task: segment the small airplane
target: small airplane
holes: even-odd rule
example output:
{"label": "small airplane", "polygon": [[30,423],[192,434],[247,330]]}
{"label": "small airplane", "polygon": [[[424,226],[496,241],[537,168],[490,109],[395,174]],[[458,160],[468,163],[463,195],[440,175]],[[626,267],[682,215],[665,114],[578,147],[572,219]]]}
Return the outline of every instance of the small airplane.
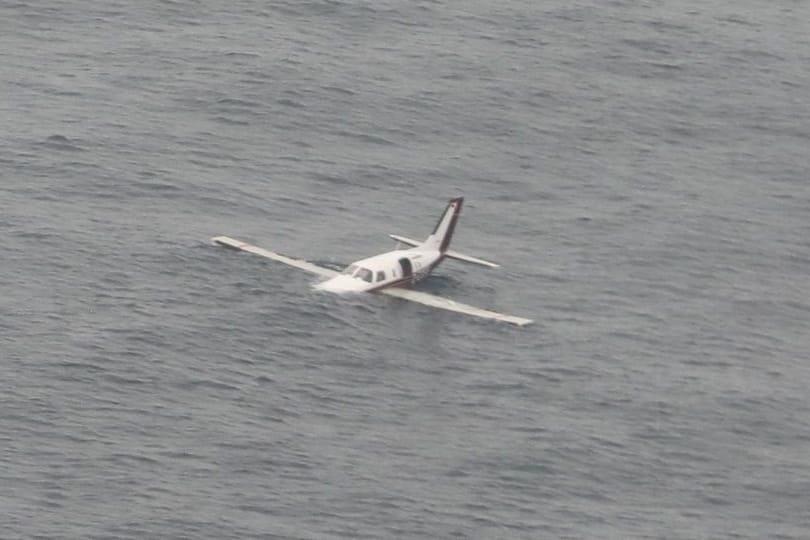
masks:
{"label": "small airplane", "polygon": [[[463,196],[451,199],[432,233],[422,242],[394,234],[388,235],[398,242],[396,250],[353,262],[341,272],[274,252],[225,236],[213,237],[212,241],[220,245],[256,254],[320,276],[327,279],[315,285],[315,289],[337,293],[376,292],[447,310],[524,326],[534,321],[528,319],[504,314],[467,305],[432,294],[405,288],[425,278],[440,263],[446,258],[496,268],[498,264],[450,250],[449,246],[463,203]],[[407,245],[410,249],[399,249],[401,243]]]}

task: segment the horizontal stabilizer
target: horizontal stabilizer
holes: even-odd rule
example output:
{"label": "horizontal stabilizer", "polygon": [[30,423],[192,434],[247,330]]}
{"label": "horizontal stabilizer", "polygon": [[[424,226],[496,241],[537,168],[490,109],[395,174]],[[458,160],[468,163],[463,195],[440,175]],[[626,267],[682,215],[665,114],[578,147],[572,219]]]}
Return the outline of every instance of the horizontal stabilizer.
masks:
{"label": "horizontal stabilizer", "polygon": [[[493,268],[499,268],[499,264],[475,257],[463,254],[453,250],[448,250],[443,254],[449,258],[465,262],[476,264]],[[389,237],[404,244],[415,247],[420,246],[422,242],[395,234],[390,234]]]}
{"label": "horizontal stabilizer", "polygon": [[457,260],[471,263],[489,267],[494,268],[500,267],[499,264],[478,258],[462,254],[453,250],[448,250],[445,254],[446,257]]}
{"label": "horizontal stabilizer", "polygon": [[407,245],[415,247],[421,245],[422,242],[394,234],[390,234],[389,237],[397,241]]}
{"label": "horizontal stabilizer", "polygon": [[289,257],[225,236],[212,237],[212,241],[223,246],[248,252],[315,274],[324,277],[333,277],[339,274],[337,271],[322,267],[306,261]]}
{"label": "horizontal stabilizer", "polygon": [[534,322],[530,319],[513,316],[479,308],[427,293],[410,289],[396,288],[387,288],[380,291],[381,293],[438,308],[478,317],[488,319],[511,323],[521,327]]}

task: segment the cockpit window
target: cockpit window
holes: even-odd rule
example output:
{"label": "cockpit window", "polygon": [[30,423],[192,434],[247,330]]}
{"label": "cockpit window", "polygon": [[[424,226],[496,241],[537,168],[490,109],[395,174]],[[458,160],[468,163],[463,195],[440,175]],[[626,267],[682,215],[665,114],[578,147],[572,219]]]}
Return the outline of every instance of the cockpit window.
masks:
{"label": "cockpit window", "polygon": [[371,271],[365,268],[361,268],[357,273],[355,277],[362,279],[367,282],[372,282],[373,275]]}
{"label": "cockpit window", "polygon": [[344,270],[343,270],[342,274],[348,275],[352,275],[358,269],[357,265],[352,264]]}
{"label": "cockpit window", "polygon": [[385,272],[381,271],[378,271],[376,275],[376,280],[377,282],[384,281],[386,276],[385,277]]}

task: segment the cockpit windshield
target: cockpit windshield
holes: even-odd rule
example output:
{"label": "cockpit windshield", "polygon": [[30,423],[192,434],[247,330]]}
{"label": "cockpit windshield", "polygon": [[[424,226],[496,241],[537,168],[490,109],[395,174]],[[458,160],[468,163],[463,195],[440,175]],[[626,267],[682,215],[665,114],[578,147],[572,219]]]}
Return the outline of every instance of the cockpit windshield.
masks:
{"label": "cockpit windshield", "polygon": [[360,268],[355,276],[356,277],[362,279],[367,282],[372,282],[372,276],[373,278],[372,272],[368,269],[364,268]]}
{"label": "cockpit windshield", "polygon": [[362,268],[355,264],[352,264],[342,271],[342,274],[351,276],[358,279],[361,279],[369,283],[373,281],[373,274],[370,270],[366,268]]}

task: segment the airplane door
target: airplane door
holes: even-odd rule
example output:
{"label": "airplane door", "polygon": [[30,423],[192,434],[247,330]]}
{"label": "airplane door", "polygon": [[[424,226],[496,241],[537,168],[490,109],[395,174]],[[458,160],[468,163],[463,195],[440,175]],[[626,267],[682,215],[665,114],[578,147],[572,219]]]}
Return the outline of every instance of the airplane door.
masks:
{"label": "airplane door", "polygon": [[411,261],[407,258],[400,258],[399,262],[402,272],[403,278],[410,278],[413,273],[412,265]]}

